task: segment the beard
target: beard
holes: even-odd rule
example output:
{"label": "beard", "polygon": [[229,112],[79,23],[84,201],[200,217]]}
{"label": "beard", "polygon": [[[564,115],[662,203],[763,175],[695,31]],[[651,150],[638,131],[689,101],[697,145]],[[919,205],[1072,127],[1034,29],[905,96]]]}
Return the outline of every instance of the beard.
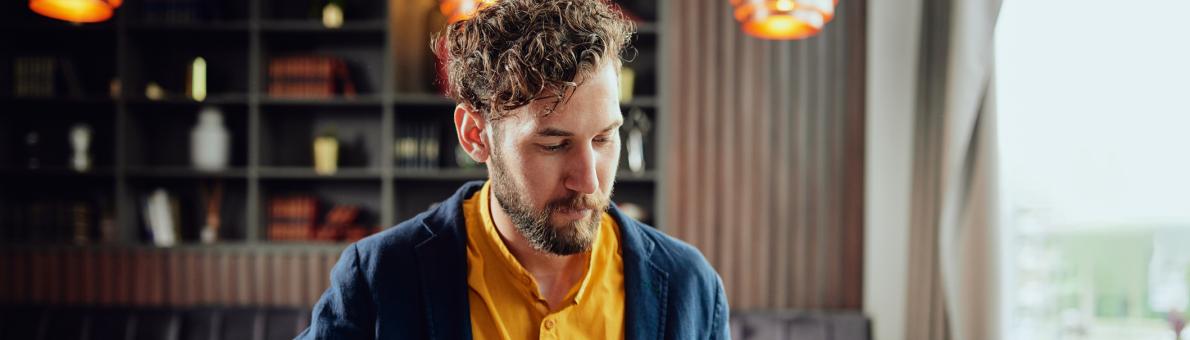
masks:
{"label": "beard", "polygon": [[[541,209],[534,208],[531,202],[523,193],[528,192],[518,187],[516,180],[508,174],[503,163],[493,157],[489,163],[493,171],[492,186],[493,194],[510,217],[517,231],[528,240],[531,246],[538,251],[561,256],[570,255],[590,251],[600,226],[603,213],[610,206],[610,194],[606,196],[594,195],[584,195],[572,192],[568,196],[551,200]],[[590,215],[584,218],[556,225],[552,221],[552,213],[565,209],[577,210],[590,209]]]}

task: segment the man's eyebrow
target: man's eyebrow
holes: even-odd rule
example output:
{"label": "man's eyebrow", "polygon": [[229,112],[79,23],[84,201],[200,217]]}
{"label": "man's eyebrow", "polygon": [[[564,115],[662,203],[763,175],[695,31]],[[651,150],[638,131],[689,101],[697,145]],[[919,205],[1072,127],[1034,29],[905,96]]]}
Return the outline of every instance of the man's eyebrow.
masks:
{"label": "man's eyebrow", "polygon": [[[568,131],[550,127],[546,127],[539,130],[535,133],[537,136],[546,137],[567,137],[574,136],[573,132]],[[623,121],[617,120],[599,132],[604,133],[613,130],[617,128],[623,124]]]}
{"label": "man's eyebrow", "polygon": [[574,133],[567,131],[555,128],[546,127],[537,131],[535,135],[546,137],[566,137],[573,136]]}
{"label": "man's eyebrow", "polygon": [[606,133],[610,131],[618,128],[623,125],[623,120],[617,120],[611,124],[607,127],[605,129],[601,130],[601,133]]}

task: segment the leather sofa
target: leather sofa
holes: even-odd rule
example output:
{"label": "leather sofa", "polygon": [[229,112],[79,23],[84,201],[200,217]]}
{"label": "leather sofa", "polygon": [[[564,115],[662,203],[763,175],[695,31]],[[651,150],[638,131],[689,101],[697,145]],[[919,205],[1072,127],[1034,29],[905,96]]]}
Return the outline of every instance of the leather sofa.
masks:
{"label": "leather sofa", "polygon": [[[303,309],[232,307],[201,307],[178,309],[69,306],[9,306],[0,306],[0,339],[55,340],[59,339],[188,340],[260,340],[291,339],[308,325],[309,312]],[[730,322],[733,339],[742,340],[788,339],[793,340],[870,340],[870,321],[859,312],[737,311],[732,314]]]}
{"label": "leather sofa", "polygon": [[181,309],[72,306],[1,306],[0,311],[0,339],[55,340],[59,339],[182,340],[215,340],[228,339],[259,340],[292,339],[308,324],[308,311],[300,309],[232,307],[201,307]]}
{"label": "leather sofa", "polygon": [[731,326],[732,338],[738,340],[760,340],[779,339],[802,340],[870,340],[870,322],[861,312],[816,312],[794,311],[751,311],[749,312],[733,312],[730,322]]}

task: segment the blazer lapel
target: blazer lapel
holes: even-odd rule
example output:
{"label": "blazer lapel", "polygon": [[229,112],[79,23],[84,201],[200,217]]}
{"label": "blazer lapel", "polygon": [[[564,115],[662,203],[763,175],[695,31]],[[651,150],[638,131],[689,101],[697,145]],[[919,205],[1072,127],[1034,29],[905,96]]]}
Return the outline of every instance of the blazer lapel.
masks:
{"label": "blazer lapel", "polygon": [[[467,269],[465,250],[466,237],[464,221],[461,210],[461,202],[482,186],[482,181],[467,184],[424,219],[423,224],[426,239],[415,247],[430,339],[472,339],[466,273]],[[640,229],[647,227],[627,218],[613,205],[609,211],[621,229],[625,282],[625,333],[627,339],[660,339],[666,333],[668,274],[653,262],[655,243],[646,237]]]}
{"label": "blazer lapel", "polygon": [[472,339],[468,301],[467,266],[465,251],[466,234],[464,221],[461,210],[461,202],[481,186],[483,182],[474,182],[464,186],[453,196],[444,202],[423,220],[423,231],[428,236],[415,247],[424,301],[425,313],[428,324],[428,334],[431,339]]}
{"label": "blazer lapel", "polygon": [[626,303],[625,325],[626,339],[662,339],[665,333],[665,322],[667,308],[668,274],[653,263],[652,257],[655,244],[638,229],[645,227],[625,217],[613,206],[610,212],[621,228],[624,267]]}

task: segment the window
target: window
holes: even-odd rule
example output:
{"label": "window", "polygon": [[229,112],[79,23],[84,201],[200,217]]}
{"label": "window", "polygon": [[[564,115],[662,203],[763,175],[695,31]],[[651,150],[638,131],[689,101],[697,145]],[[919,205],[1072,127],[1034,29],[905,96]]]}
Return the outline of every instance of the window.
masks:
{"label": "window", "polygon": [[1005,250],[1004,271],[1005,339],[1174,339],[1167,317],[1170,310],[1185,312],[1190,306],[1190,19],[1190,1],[1174,0],[1004,0],[996,32],[997,90]]}

